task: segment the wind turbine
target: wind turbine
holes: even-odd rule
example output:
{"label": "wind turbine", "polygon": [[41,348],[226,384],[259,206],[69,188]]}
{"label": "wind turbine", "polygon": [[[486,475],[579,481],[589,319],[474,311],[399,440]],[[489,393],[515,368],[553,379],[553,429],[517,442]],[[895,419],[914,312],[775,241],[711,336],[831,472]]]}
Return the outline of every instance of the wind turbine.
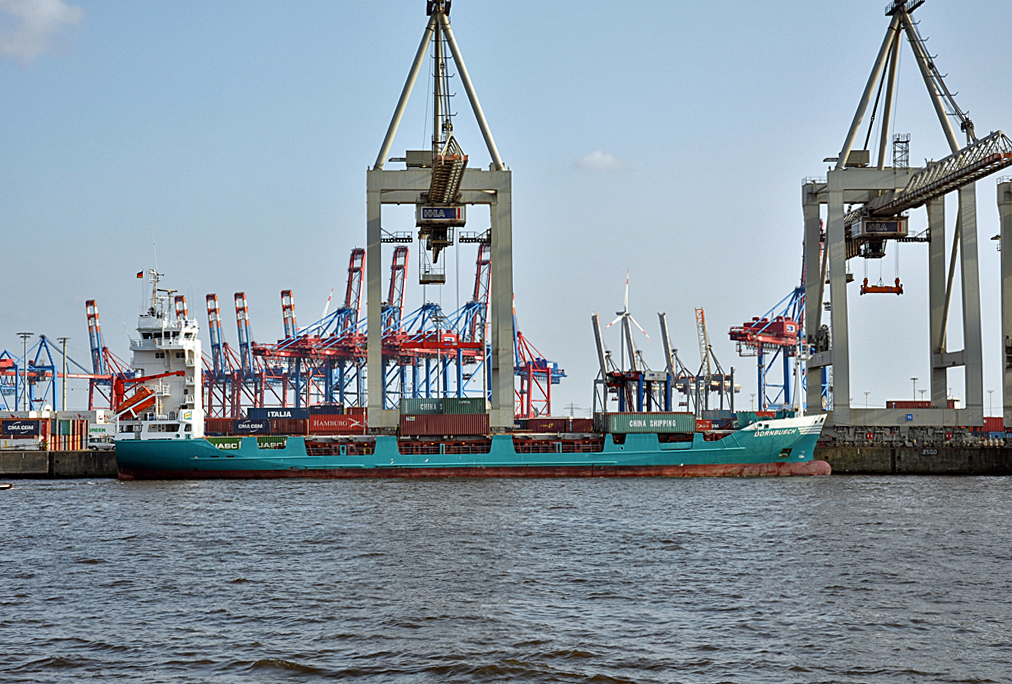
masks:
{"label": "wind turbine", "polygon": [[604,328],[609,328],[621,321],[622,323],[622,344],[620,354],[620,362],[624,362],[626,354],[625,350],[628,348],[628,357],[631,370],[637,371],[636,356],[636,351],[633,340],[631,325],[635,325],[649,340],[653,341],[646,332],[631,315],[628,309],[629,291],[629,272],[627,269],[627,275],[625,293],[624,307],[623,311],[616,312],[617,318]]}
{"label": "wind turbine", "polygon": [[321,319],[326,318],[331,302],[334,291],[333,287],[327,299],[325,306],[321,315]]}

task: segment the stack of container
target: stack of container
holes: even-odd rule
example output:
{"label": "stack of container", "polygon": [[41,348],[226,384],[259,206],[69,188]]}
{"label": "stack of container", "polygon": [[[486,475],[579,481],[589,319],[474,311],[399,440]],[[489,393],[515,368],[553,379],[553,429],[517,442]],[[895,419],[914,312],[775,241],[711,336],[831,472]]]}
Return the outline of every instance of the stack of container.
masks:
{"label": "stack of container", "polygon": [[[0,419],[0,448],[4,449],[25,450],[47,450],[49,445],[51,421],[50,417],[42,418],[31,417],[33,418],[8,417]],[[13,412],[17,413],[34,414],[37,412]]]}
{"label": "stack of container", "polygon": [[247,418],[242,419],[220,418],[206,418],[204,431],[207,436],[282,435],[342,435],[365,434],[367,426],[366,407],[346,407],[335,405],[319,405],[306,408],[251,408],[247,410]]}
{"label": "stack of container", "polygon": [[[245,434],[300,435],[306,435],[309,431],[309,410],[305,408],[249,408],[247,412],[247,419],[258,423],[262,421],[269,421],[269,432],[249,432]],[[259,429],[251,426],[250,429]]]}
{"label": "stack of container", "polygon": [[457,436],[486,435],[490,432],[487,400],[482,397],[448,397],[444,398],[409,398],[401,400],[400,435],[405,436]]}
{"label": "stack of container", "polygon": [[89,421],[85,419],[58,419],[48,411],[32,412],[5,412],[0,420],[0,450],[49,450],[56,451],[79,450],[88,448]]}
{"label": "stack of container", "polygon": [[48,449],[57,451],[80,450],[87,448],[89,432],[89,421],[80,419],[70,420],[64,420],[54,419],[52,423],[52,428],[50,432]]}

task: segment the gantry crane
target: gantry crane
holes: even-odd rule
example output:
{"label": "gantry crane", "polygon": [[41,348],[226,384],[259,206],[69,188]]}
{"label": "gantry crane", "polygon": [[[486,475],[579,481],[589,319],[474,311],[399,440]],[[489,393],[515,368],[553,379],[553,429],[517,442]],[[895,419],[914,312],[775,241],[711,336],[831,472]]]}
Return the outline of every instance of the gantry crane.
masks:
{"label": "gantry crane", "polygon": [[[511,205],[511,173],[501,159],[449,23],[450,1],[436,0],[427,3],[427,23],[386,134],[373,167],[367,171],[367,227],[368,275],[367,310],[368,400],[371,431],[394,430],[398,424],[398,412],[386,409],[380,261],[383,241],[382,206],[388,204],[414,204],[420,247],[420,283],[440,283],[438,253],[452,243],[451,232],[465,224],[467,205],[486,205],[490,207],[491,279],[491,367],[490,390],[492,409],[489,423],[494,431],[511,429],[514,421],[514,336],[512,310],[513,287]],[[409,151],[399,159],[407,168],[395,170],[384,169],[412,89],[431,45],[433,50],[433,133],[431,150]],[[451,55],[492,161],[490,169],[467,167],[468,160],[453,135],[448,98],[448,59]]]}
{"label": "gantry crane", "polygon": [[[838,425],[894,425],[899,421],[915,425],[983,425],[983,374],[976,222],[975,182],[1012,164],[1012,143],[1000,130],[978,139],[972,121],[956,103],[910,15],[924,0],[892,0],[885,10],[890,23],[844,142],[825,180],[809,180],[803,186],[806,281],[811,288],[806,301],[807,345],[813,353],[807,363],[809,373],[832,367],[831,423]],[[896,409],[857,409],[850,407],[850,361],[846,263],[851,257],[882,258],[888,241],[923,241],[928,243],[929,340],[931,408],[908,414]],[[898,58],[904,35],[911,48],[949,147],[950,155],[919,168],[907,166],[909,138],[894,138],[894,165],[885,166],[895,94]],[[961,277],[963,349],[949,350],[947,333],[957,258]],[[871,99],[877,90],[872,119],[881,121],[877,163],[872,165],[870,149],[871,124],[862,150],[854,147]],[[957,415],[947,408],[948,369],[964,368],[966,408]],[[960,205],[952,238],[951,260],[946,268],[945,195],[957,191]],[[908,236],[909,211],[924,206],[927,210],[927,229],[920,239]],[[824,288],[828,278],[830,321],[828,335],[822,331]],[[821,405],[821,386],[807,382],[807,406]],[[824,239],[826,246],[822,260],[814,246]],[[960,143],[952,122],[957,121],[966,142]],[[825,236],[822,231],[822,205],[827,206]],[[881,116],[875,116],[880,100],[883,104]]]}

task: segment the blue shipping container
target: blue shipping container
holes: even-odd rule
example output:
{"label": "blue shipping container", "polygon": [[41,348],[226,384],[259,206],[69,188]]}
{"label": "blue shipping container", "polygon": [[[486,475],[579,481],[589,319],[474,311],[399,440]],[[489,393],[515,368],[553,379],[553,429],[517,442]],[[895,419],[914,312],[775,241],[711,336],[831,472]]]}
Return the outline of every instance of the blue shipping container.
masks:
{"label": "blue shipping container", "polygon": [[32,436],[41,436],[41,420],[31,420],[15,419],[13,420],[7,420],[3,421],[2,434],[9,437]]}
{"label": "blue shipping container", "polygon": [[247,410],[247,418],[253,420],[290,419],[307,420],[309,417],[309,410],[305,408],[251,408]]}
{"label": "blue shipping container", "polygon": [[240,435],[270,434],[271,430],[271,425],[269,420],[261,420],[242,419],[233,421],[233,434]]}
{"label": "blue shipping container", "polygon": [[313,405],[308,408],[310,415],[345,415],[345,409],[343,406],[334,404],[323,404],[321,405]]}

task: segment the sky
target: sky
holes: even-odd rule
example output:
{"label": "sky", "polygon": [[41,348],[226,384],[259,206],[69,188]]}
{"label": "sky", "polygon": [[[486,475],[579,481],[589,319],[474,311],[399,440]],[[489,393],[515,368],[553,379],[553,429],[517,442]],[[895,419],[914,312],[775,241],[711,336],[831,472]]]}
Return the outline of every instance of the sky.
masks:
{"label": "sky", "polygon": [[[70,358],[89,365],[84,300],[97,299],[106,345],[123,359],[147,290],[134,274],[157,265],[165,285],[184,293],[205,329],[203,295],[217,292],[225,312],[237,290],[247,293],[254,340],[270,343],[283,337],[279,290],[292,289],[300,326],[318,319],[331,290],[343,294],[349,251],[365,243],[365,172],[375,160],[427,20],[422,0],[348,3],[302,2],[125,3],[94,0],[0,0],[0,233],[3,237],[0,347],[20,357],[19,330],[68,337]],[[713,353],[743,386],[736,405],[748,405],[756,387],[755,359],[739,357],[727,329],[768,311],[799,284],[802,254],[801,179],[822,176],[841,146],[888,24],[883,0],[836,2],[770,1],[761,3],[611,2],[552,3],[457,0],[450,11],[453,29],[502,158],[513,172],[514,286],[519,327],[533,344],[568,375],[553,391],[555,413],[587,414],[597,362],[589,316],[598,311],[606,324],[622,309],[627,271],[630,311],[652,338],[639,337],[649,367],[664,369],[656,313],[667,312],[673,346],[690,368],[699,364],[694,308],[704,307]],[[929,377],[926,244],[893,245],[880,262],[850,262],[857,282],[902,279],[905,295],[861,295],[849,287],[853,405],[913,398],[911,377]],[[959,105],[970,113],[979,135],[1012,127],[1012,95],[1005,76],[1011,50],[1000,31],[980,30],[1008,14],[1002,0],[927,1],[913,15]],[[995,407],[1001,404],[1000,284],[995,176],[977,183],[985,386]],[[904,43],[893,132],[911,133],[911,165],[949,153],[909,48]],[[452,311],[469,298],[474,276],[475,245],[450,249],[447,286],[426,288],[426,297]],[[392,156],[428,146],[431,124],[429,87],[420,78],[394,143]],[[458,78],[453,80],[454,132],[474,168],[491,161]],[[424,303],[412,245],[406,311]],[[410,209],[384,209],[385,229],[413,231]],[[70,407],[86,403],[86,385],[71,383]],[[927,218],[922,208],[911,213],[911,231],[923,231]],[[964,393],[960,372],[949,371],[953,396]],[[617,326],[605,332],[605,343],[618,354]],[[476,210],[467,229],[486,228]],[[225,326],[226,341],[236,344],[235,326]],[[949,348],[962,344],[954,327]]]}

